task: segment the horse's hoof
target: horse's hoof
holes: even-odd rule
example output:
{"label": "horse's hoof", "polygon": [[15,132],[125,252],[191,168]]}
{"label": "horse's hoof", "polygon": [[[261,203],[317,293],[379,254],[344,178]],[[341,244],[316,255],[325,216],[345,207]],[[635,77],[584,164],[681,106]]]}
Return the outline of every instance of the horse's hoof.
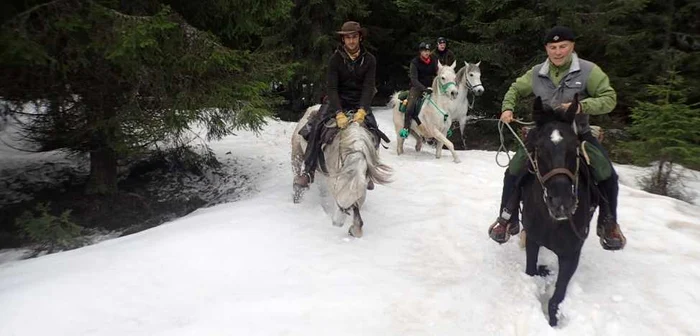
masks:
{"label": "horse's hoof", "polygon": [[304,192],[309,188],[298,185],[294,185],[293,190],[293,202],[296,203],[300,203],[303,197]]}
{"label": "horse's hoof", "polygon": [[356,238],[361,238],[363,234],[362,228],[361,227],[356,225],[352,225],[349,230],[348,233],[352,236]]}
{"label": "horse's hoof", "polygon": [[525,273],[531,276],[536,276],[545,277],[551,274],[551,272],[546,265],[538,265],[538,268],[533,272],[527,272]]}
{"label": "horse's hoof", "polygon": [[454,161],[454,163],[461,163],[461,160],[458,158],[456,158],[452,161]]}
{"label": "horse's hoof", "polygon": [[334,214],[332,221],[333,226],[340,227],[342,227],[344,225],[346,218],[346,214],[340,210],[337,210]]}

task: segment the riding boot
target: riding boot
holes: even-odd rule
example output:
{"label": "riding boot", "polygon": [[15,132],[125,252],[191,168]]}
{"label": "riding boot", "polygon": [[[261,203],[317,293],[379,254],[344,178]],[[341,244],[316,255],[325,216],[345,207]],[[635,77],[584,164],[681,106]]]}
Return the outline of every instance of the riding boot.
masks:
{"label": "riding boot", "polygon": [[310,132],[309,133],[307,145],[305,152],[304,166],[302,173],[294,178],[294,185],[303,188],[308,188],[309,184],[313,182],[313,175],[316,169],[318,162],[318,158],[321,148],[321,122],[320,121],[314,121]]}
{"label": "riding boot", "polygon": [[413,112],[412,110],[416,107],[414,103],[413,106],[409,105],[409,106],[404,114],[404,128],[399,132],[399,136],[403,138],[407,138],[410,132],[411,122],[411,116]]}
{"label": "riding boot", "polygon": [[620,250],[624,248],[626,244],[626,238],[622,232],[617,221],[617,210],[618,182],[617,175],[613,172],[612,176],[606,180],[602,181],[598,184],[598,188],[602,197],[600,202],[597,229],[597,234],[600,238],[600,243],[605,250]]}
{"label": "riding boot", "polygon": [[499,243],[502,244],[508,241],[511,235],[515,235],[519,233],[519,209],[520,197],[518,189],[518,184],[523,175],[513,175],[507,169],[504,175],[502,197],[500,206],[501,212],[495,223],[490,226],[488,231],[490,238]]}
{"label": "riding boot", "polygon": [[[605,250],[618,250],[623,249],[626,244],[626,238],[622,232],[617,221],[617,200],[619,188],[618,183],[618,177],[613,167],[611,176],[607,179],[598,183],[598,189],[602,197],[599,203],[599,214],[597,228],[597,234],[600,238],[600,243]],[[580,134],[581,139],[586,141],[599,149],[610,162],[608,153],[598,140],[590,131]]]}

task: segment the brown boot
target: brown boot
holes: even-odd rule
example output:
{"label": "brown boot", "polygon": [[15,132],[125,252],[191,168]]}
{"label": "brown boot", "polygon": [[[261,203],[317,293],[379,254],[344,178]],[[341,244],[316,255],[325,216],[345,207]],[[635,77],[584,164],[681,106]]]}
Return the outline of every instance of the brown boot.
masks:
{"label": "brown boot", "polygon": [[309,174],[305,173],[303,173],[294,177],[294,185],[303,188],[308,188],[309,186],[310,178]]}
{"label": "brown boot", "polygon": [[618,223],[611,217],[607,217],[599,222],[597,228],[597,234],[600,238],[600,243],[605,250],[620,250],[624,248],[626,244],[626,238],[621,231]]}
{"label": "brown boot", "polygon": [[491,239],[501,244],[505,243],[509,240],[510,236],[519,234],[520,229],[518,223],[511,223],[499,216],[495,223],[490,226],[488,232]]}

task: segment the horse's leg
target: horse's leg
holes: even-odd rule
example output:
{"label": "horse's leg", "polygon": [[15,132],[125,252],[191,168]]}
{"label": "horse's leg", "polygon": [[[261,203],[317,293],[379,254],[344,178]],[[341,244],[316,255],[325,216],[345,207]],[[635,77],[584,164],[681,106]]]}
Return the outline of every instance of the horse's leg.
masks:
{"label": "horse's leg", "polygon": [[[294,134],[292,141],[291,164],[293,174],[292,179],[301,174],[302,166],[304,159],[304,151],[301,145],[302,140],[300,135]],[[297,185],[293,181],[293,203],[299,203],[303,195],[305,189]]]}
{"label": "horse's leg", "polygon": [[353,208],[353,224],[350,228],[349,230],[349,234],[357,238],[361,238],[363,234],[362,228],[363,224],[363,221],[360,214],[359,207],[358,205],[353,205],[352,210]]}
{"label": "horse's leg", "polygon": [[334,213],[332,217],[332,222],[334,226],[341,227],[343,226],[347,216],[347,212],[343,210],[338,206],[336,204],[336,208]]}
{"label": "horse's leg", "polygon": [[441,157],[442,145],[444,144],[452,154],[454,162],[457,163],[461,162],[455,150],[454,151],[454,146],[452,142],[445,137],[442,133],[436,130],[433,130],[433,134],[436,140],[438,140],[438,146],[436,149],[436,157],[439,158]]}
{"label": "horse's leg", "polygon": [[575,253],[575,254],[567,256],[558,256],[559,272],[556,283],[554,293],[548,304],[549,322],[550,326],[556,326],[558,322],[557,316],[559,305],[564,299],[569,282],[576,270],[580,259],[580,250]]}
{"label": "horse's leg", "polygon": [[534,239],[526,239],[526,274],[533,276],[546,276],[550,273],[546,266],[542,265],[538,266],[537,264],[540,245],[535,242]]}
{"label": "horse's leg", "polygon": [[398,100],[393,110],[393,118],[395,129],[397,143],[396,147],[397,155],[403,154],[403,147],[404,139],[400,136],[400,132],[403,127],[404,117],[403,113],[398,111],[398,105],[402,103]]}
{"label": "horse's leg", "polygon": [[417,132],[413,131],[411,131],[412,136],[416,139],[416,143],[415,148],[416,152],[420,152],[422,148],[422,144],[423,139],[422,138]]}
{"label": "horse's leg", "polygon": [[460,138],[462,142],[463,146],[463,150],[466,150],[466,143],[464,135],[464,130],[466,126],[467,115],[466,113],[462,115],[459,120],[460,134]]}
{"label": "horse's leg", "polygon": [[459,119],[459,125],[461,134],[463,134],[466,126],[467,115],[466,113],[462,115],[461,115]]}

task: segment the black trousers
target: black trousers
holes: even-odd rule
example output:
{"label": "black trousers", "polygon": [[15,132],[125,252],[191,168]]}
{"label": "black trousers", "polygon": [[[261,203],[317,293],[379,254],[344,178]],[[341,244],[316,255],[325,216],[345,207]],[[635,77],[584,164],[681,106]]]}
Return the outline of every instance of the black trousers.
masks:
{"label": "black trousers", "polygon": [[410,129],[412,119],[418,124],[416,125],[421,125],[421,121],[419,120],[418,115],[420,108],[417,104],[420,99],[422,95],[422,90],[412,87],[409,92],[407,108],[404,117],[404,128],[411,130]]}

